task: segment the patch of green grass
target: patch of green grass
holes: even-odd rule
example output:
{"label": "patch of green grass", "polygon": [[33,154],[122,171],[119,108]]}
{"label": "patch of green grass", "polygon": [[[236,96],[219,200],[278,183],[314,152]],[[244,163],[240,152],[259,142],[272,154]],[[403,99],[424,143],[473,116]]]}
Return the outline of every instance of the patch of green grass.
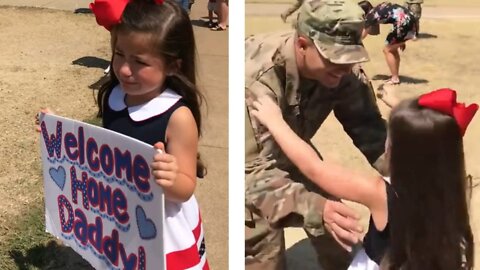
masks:
{"label": "patch of green grass", "polygon": [[[86,261],[85,261],[70,248],[62,245],[57,242],[56,238],[45,231],[45,218],[44,201],[43,196],[38,196],[38,199],[33,198],[33,202],[25,206],[25,210],[19,217],[9,217],[9,223],[1,223],[0,238],[0,269],[5,270],[22,269],[20,270],[47,269],[92,269]],[[96,113],[89,117],[83,120],[83,122],[98,126],[102,126],[102,122],[101,118],[96,117]],[[37,182],[33,183],[26,181],[20,181],[30,189],[41,190],[41,184]],[[41,175],[41,167],[36,162],[32,169]]]}
{"label": "patch of green grass", "polygon": [[[41,269],[91,269],[85,261],[70,248],[57,243],[56,239],[45,231],[45,213],[43,195],[38,198],[25,207],[25,210],[20,217],[9,217],[9,223],[1,224],[0,237],[0,269],[5,270],[22,269],[20,270]],[[96,113],[89,117],[83,120],[83,122],[98,126],[102,126],[102,122],[101,118],[96,117]],[[29,189],[41,190],[40,184],[37,182],[28,185]],[[41,167],[36,163],[32,169],[41,175]],[[20,183],[29,183],[27,180]]]}
{"label": "patch of green grass", "polygon": [[45,232],[44,203],[43,199],[30,205],[25,209],[28,209],[20,219],[13,219],[4,241],[0,245],[0,269],[4,270],[17,269],[23,270],[44,269],[72,269],[81,270],[85,269],[92,270],[91,266],[70,248],[61,244],[51,235]]}
{"label": "patch of green grass", "polygon": [[48,263],[49,258],[45,257],[45,253],[40,249],[35,247],[45,245],[50,241],[55,239],[45,232],[44,209],[44,205],[43,200],[32,203],[23,214],[23,216],[11,220],[12,223],[5,236],[6,240],[2,243],[0,243],[0,269],[40,269]]}
{"label": "patch of green grass", "polygon": [[90,117],[83,120],[82,121],[89,124],[102,127],[102,119],[97,117],[95,112],[95,114],[94,114]]}

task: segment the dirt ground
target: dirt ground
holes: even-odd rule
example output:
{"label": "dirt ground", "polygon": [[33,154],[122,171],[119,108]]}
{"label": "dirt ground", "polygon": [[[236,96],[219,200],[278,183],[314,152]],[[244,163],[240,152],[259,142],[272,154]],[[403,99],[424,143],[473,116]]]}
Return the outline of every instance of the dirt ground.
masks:
{"label": "dirt ground", "polygon": [[[400,72],[402,83],[395,87],[396,94],[401,98],[413,97],[424,92],[444,87],[449,87],[458,90],[458,100],[470,103],[480,103],[480,91],[478,91],[480,69],[478,65],[480,58],[478,51],[478,41],[480,37],[480,28],[476,27],[480,22],[480,18],[459,18],[455,19],[422,19],[421,24],[420,38],[415,42],[411,41],[407,42],[407,49],[401,55]],[[375,173],[344,132],[332,114],[313,138],[313,142],[326,159],[363,173]],[[475,269],[480,269],[480,250],[478,246],[480,239],[480,190],[477,186],[480,182],[480,115],[476,115],[469,127],[464,139],[464,146],[467,168],[467,172],[473,175],[473,194],[470,202],[471,208],[471,223],[475,238],[476,248]],[[315,256],[302,229],[291,228],[286,230],[287,253],[289,269],[318,269],[315,263]],[[382,49],[384,40],[389,27],[382,27],[381,35],[368,37],[365,41],[365,45],[370,55],[371,61],[363,65],[374,85],[377,86],[390,75],[383,56]],[[283,24],[278,16],[250,16],[247,12],[246,21],[246,35],[271,31],[291,29],[290,22]],[[365,207],[350,203],[362,216],[362,225],[367,228],[369,213]],[[427,7],[430,13],[443,12],[446,17],[450,8],[440,5],[437,10],[433,7]],[[471,1],[454,1],[459,9],[476,4]],[[387,118],[390,110],[379,100],[379,106],[384,117]],[[434,0],[426,1],[426,5],[436,5]],[[475,10],[480,11],[478,2]],[[250,9],[247,3],[246,10]]]}
{"label": "dirt ground", "polygon": [[[45,9],[0,7],[0,103],[3,109],[0,118],[0,246],[4,248],[7,244],[5,240],[20,233],[11,230],[13,221],[20,220],[32,206],[42,203],[43,191],[37,135],[33,130],[34,116],[41,107],[49,106],[59,115],[80,120],[92,119],[97,111],[92,88],[103,76],[103,70],[108,66],[110,58],[109,33],[97,25],[93,14],[76,14],[72,11],[62,11]],[[195,5],[191,15],[197,40],[199,84],[207,98],[208,112],[205,110],[204,132],[200,147],[201,154],[209,170],[206,178],[199,183],[196,194],[201,206],[206,231],[207,251],[209,262],[213,269],[226,269],[228,264],[228,246],[227,223],[228,217],[227,182],[227,148],[228,74],[228,32],[213,32],[204,27],[201,20],[206,13],[207,0],[199,0]],[[13,269],[14,262],[4,254],[0,254],[0,269]],[[0,252],[7,252],[1,248]]]}

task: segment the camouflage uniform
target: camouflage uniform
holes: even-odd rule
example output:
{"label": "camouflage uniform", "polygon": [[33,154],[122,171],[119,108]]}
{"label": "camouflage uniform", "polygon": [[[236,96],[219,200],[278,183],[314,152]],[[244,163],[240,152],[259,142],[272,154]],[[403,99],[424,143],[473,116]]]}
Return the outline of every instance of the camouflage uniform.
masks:
{"label": "camouflage uniform", "polygon": [[294,13],[294,12],[298,10],[304,1],[305,0],[297,0],[294,4],[287,9],[280,15],[283,21],[285,22],[287,17],[288,17]]}
{"label": "camouflage uniform", "polygon": [[419,28],[419,22],[421,17],[422,11],[421,3],[422,4],[423,4],[423,0],[406,0],[404,6],[410,10],[414,16],[416,20],[416,25],[417,33],[416,33],[418,36]]}
{"label": "camouflage uniform", "polygon": [[[268,95],[277,101],[289,126],[304,140],[313,147],[310,141],[328,115],[332,110],[355,145],[365,156],[371,164],[380,163],[386,137],[386,125],[379,112],[371,86],[363,71],[357,66],[352,73],[343,77],[338,88],[328,89],[318,82],[300,77],[296,63],[294,41],[298,32],[308,34],[319,48],[329,47],[330,61],[350,63],[368,60],[364,51],[359,54],[358,50],[364,50],[363,46],[354,45],[356,51],[352,51],[352,47],[328,43],[331,38],[320,33],[307,24],[313,21],[302,17],[320,16],[327,21],[333,13],[314,5],[332,4],[333,9],[339,3],[346,4],[348,0],[312,0],[313,5],[307,0],[300,13],[296,31],[258,35],[246,39],[246,97],[245,188],[245,216],[245,263],[248,270],[259,269],[264,270],[285,268],[283,227],[303,227],[312,242],[324,270],[332,270],[347,269],[350,261],[349,255],[339,247],[330,235],[325,233],[322,217],[326,194],[301,174],[282,152],[268,132],[248,115],[252,101],[263,95]],[[361,45],[361,29],[363,29],[363,11],[352,0],[354,6],[359,10],[358,21],[360,25],[350,25],[358,36],[355,40]],[[353,35],[351,31],[345,35],[332,37],[338,41],[344,41]],[[326,25],[317,25],[319,29]],[[321,50],[322,55],[327,53]]]}

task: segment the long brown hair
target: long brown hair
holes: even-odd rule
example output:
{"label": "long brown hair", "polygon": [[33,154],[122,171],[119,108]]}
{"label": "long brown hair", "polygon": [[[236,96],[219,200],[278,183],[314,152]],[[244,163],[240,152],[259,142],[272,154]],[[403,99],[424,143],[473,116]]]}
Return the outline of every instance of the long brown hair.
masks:
{"label": "long brown hair", "polygon": [[392,112],[389,123],[391,159],[390,163],[391,173],[391,184],[397,195],[393,200],[389,215],[392,217],[389,222],[391,244],[382,265],[389,265],[381,269],[424,270],[448,270],[473,269],[473,237],[469,221],[466,190],[467,186],[462,137],[458,125],[452,117],[418,105],[418,98],[401,102]]}
{"label": "long brown hair", "polygon": [[[186,11],[181,7],[171,0],[167,0],[162,4],[157,4],[152,0],[132,0],[126,5],[121,18],[121,22],[112,28],[111,33],[112,61],[113,61],[116,40],[119,33],[125,33],[136,32],[140,33],[151,34],[151,39],[152,45],[155,51],[165,62],[166,66],[173,65],[180,63],[179,69],[175,71],[166,78],[165,86],[175,91],[184,98],[183,100],[191,111],[195,120],[199,136],[201,135],[201,112],[200,108],[204,100],[203,96],[196,85],[196,48],[192,24]],[[111,72],[109,81],[102,85],[98,93],[97,99],[98,107],[98,117],[102,117],[107,98],[115,86],[119,83],[118,79],[113,72]],[[197,164],[197,176],[202,178],[205,174],[205,169],[198,155]]]}

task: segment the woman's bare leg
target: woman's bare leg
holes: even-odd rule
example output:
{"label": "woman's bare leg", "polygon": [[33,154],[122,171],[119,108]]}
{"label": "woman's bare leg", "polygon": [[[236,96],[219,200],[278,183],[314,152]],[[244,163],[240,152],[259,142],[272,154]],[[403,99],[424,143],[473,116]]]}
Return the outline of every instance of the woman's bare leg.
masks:
{"label": "woman's bare leg", "polygon": [[225,30],[228,25],[229,14],[228,3],[226,0],[217,0],[219,13],[220,14],[219,18],[219,22],[218,25]]}
{"label": "woman's bare leg", "polygon": [[404,42],[400,43],[399,43],[391,45],[387,45],[383,50],[387,64],[390,70],[391,74],[391,78],[392,82],[398,82],[400,81],[399,76],[400,56],[398,50],[400,47],[404,45]]}

